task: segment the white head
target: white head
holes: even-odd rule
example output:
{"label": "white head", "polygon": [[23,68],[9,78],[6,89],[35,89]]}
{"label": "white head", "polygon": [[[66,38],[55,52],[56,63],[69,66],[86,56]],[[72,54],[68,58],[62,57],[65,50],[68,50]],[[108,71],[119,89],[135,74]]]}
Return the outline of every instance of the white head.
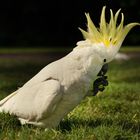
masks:
{"label": "white head", "polygon": [[93,47],[95,52],[99,54],[102,58],[108,60],[105,62],[109,62],[112,61],[119,50],[125,38],[128,33],[134,26],[139,25],[140,25],[139,23],[131,23],[125,26],[123,25],[124,21],[124,16],[122,12],[121,15],[121,21],[119,25],[117,25],[117,21],[120,11],[120,9],[119,9],[114,16],[112,10],[110,10],[110,15],[111,15],[109,23],[106,22],[105,15],[105,7],[106,9],[105,5],[102,10],[100,21],[100,27],[98,28],[97,29],[91,19],[89,14],[86,14],[87,22],[87,31],[82,30],[84,29],[79,28],[83,35],[85,39],[84,41],[81,41],[77,43],[78,47]]}

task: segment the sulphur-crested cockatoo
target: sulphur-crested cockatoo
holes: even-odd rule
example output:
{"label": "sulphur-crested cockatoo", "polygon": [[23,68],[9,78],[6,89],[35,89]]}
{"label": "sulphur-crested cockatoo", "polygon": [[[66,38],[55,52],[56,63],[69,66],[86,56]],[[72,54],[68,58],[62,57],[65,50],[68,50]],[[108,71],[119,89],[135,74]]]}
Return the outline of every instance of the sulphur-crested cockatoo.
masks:
{"label": "sulphur-crested cockatoo", "polygon": [[114,16],[112,10],[110,10],[111,17],[109,23],[106,22],[105,15],[105,7],[103,7],[101,15],[100,24],[99,28],[96,28],[91,19],[89,15],[90,14],[86,14],[87,22],[87,32],[80,28],[85,40],[78,42],[76,47],[69,54],[62,58],[56,61],[49,64],[30,80],[26,83],[20,88],[16,91],[0,101],[0,111],[16,115],[22,124],[31,124],[47,128],[52,128],[57,127],[60,121],[73,109],[88,95],[92,84],[95,80],[99,72],[104,64],[112,61],[120,48],[124,39],[129,31],[135,26],[140,24],[138,23],[133,23],[123,26],[124,16],[122,12],[121,22],[117,26],[117,21],[120,11],[119,9]]}

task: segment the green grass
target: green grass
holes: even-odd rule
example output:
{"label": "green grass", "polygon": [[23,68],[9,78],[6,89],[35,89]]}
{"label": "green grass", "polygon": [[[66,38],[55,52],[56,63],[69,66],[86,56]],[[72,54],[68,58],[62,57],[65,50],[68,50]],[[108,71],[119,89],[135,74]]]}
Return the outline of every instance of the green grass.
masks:
{"label": "green grass", "polygon": [[[74,48],[70,47],[57,47],[53,46],[55,47],[35,47],[37,48],[33,47],[25,47],[27,48],[22,47],[18,48],[20,47],[14,48],[16,47],[7,47],[9,48],[1,47],[0,50],[0,54],[7,54],[7,53],[11,54],[15,54],[22,53],[26,54],[31,53],[29,54],[37,53],[41,53],[56,52],[68,52],[72,50]],[[140,46],[123,46],[122,48],[121,46],[121,51],[124,52],[134,52],[132,51],[136,52],[140,52]]]}
{"label": "green grass", "polygon": [[21,48],[17,47],[19,48],[12,47],[4,48],[6,47],[1,47],[0,50],[0,54],[10,53],[11,54],[25,53],[29,54],[27,53],[33,53],[31,54],[36,53],[41,53],[56,52],[63,52],[70,51],[73,49],[70,47],[57,47],[53,46],[55,47],[19,47]]}
{"label": "green grass", "polygon": [[140,52],[140,46],[125,46],[121,47],[121,50],[119,51],[126,52]]}
{"label": "green grass", "polygon": [[[103,93],[99,93],[96,97],[89,97],[84,100],[65,118],[61,122],[58,128],[54,130],[50,130],[46,131],[43,129],[32,126],[27,125],[21,126],[17,120],[13,115],[12,117],[7,114],[0,114],[0,140],[140,140],[140,64],[138,58],[125,61],[113,61],[110,65],[108,74],[109,80],[109,85]],[[24,84],[27,81],[42,68],[48,63],[47,60],[42,62],[38,63],[32,60],[25,60],[21,63],[20,59],[14,59],[2,58],[0,61],[0,99],[1,99]],[[135,52],[138,49],[133,48],[131,51]],[[131,49],[126,48],[126,52],[129,50]]]}

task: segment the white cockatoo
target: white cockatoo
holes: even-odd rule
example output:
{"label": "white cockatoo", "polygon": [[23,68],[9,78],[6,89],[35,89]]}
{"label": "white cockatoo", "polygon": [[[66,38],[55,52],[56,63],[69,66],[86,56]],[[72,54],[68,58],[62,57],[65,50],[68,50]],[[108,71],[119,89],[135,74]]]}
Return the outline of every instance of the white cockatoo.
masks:
{"label": "white cockatoo", "polygon": [[106,22],[105,15],[105,5],[102,10],[99,28],[96,28],[89,15],[90,14],[86,14],[87,22],[87,31],[80,29],[85,39],[84,41],[79,41],[74,49],[69,54],[62,58],[56,61],[49,64],[30,80],[26,83],[19,89],[0,101],[0,112],[4,112],[16,115],[22,124],[31,124],[42,127],[48,128],[52,128],[57,127],[60,121],[72,110],[88,95],[92,84],[95,80],[99,72],[104,64],[112,61],[119,50],[128,32],[135,26],[140,24],[138,23],[133,23],[123,26],[124,18],[123,12],[120,23],[117,26],[117,21],[120,11],[119,9],[114,16],[112,10],[110,10],[111,17],[109,23]]}

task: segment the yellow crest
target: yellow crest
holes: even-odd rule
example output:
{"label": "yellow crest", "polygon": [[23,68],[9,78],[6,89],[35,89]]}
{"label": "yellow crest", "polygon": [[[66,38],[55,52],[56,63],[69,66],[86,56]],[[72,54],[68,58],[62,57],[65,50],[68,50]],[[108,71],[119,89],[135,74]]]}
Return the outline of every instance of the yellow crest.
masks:
{"label": "yellow crest", "polygon": [[84,29],[79,28],[83,35],[85,39],[89,39],[91,42],[96,43],[104,43],[105,46],[113,45],[114,46],[119,45],[117,44],[122,43],[128,33],[134,26],[139,25],[140,25],[139,23],[131,23],[125,26],[123,25],[124,21],[124,16],[122,12],[121,15],[121,21],[119,25],[117,25],[117,21],[120,11],[120,9],[117,11],[115,15],[113,15],[113,12],[110,8],[110,19],[109,23],[106,22],[105,13],[106,6],[105,8],[105,5],[102,9],[102,11],[100,19],[100,26],[101,27],[97,28],[96,27],[92,21],[88,12],[86,15],[87,21],[87,31],[82,30]]}

